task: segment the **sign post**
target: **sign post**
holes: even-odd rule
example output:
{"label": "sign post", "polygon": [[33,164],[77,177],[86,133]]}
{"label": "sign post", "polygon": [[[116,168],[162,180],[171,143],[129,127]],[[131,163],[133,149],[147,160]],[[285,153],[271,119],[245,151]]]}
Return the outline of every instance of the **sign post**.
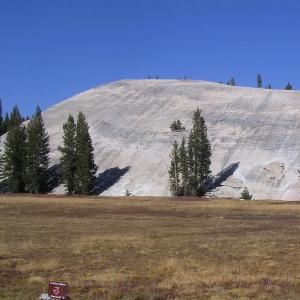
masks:
{"label": "sign post", "polygon": [[67,299],[68,288],[68,284],[63,282],[58,282],[50,281],[48,287],[48,297],[49,295],[51,299],[59,299],[63,300]]}

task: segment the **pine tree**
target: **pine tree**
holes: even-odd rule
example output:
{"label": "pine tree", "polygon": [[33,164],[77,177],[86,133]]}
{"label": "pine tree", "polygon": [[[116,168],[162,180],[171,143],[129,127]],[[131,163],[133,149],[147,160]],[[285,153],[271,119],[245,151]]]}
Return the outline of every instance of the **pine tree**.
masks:
{"label": "pine tree", "polygon": [[6,111],[5,116],[3,123],[3,134],[7,132],[8,130],[9,125],[10,121],[8,113]]}
{"label": "pine tree", "polygon": [[20,124],[21,122],[22,124],[22,118],[19,110],[17,105],[15,105],[12,110],[10,117],[9,123],[8,125],[8,129],[9,131],[10,127],[13,127]]}
{"label": "pine tree", "polygon": [[3,133],[4,135],[3,124],[3,110],[2,105],[2,101],[0,98],[0,137]]}
{"label": "pine tree", "polygon": [[3,152],[2,153],[2,149],[0,149],[0,180],[4,179],[5,177],[5,156]]}
{"label": "pine tree", "polygon": [[185,128],[180,120],[178,119],[176,123],[177,129],[178,130],[185,130]]}
{"label": "pine tree", "polygon": [[24,192],[25,190],[25,160],[26,156],[25,150],[26,134],[26,130],[22,124],[22,120],[17,106],[15,106],[11,114],[11,120],[5,142],[4,147],[4,176],[7,180],[8,184],[8,190],[13,193]]}
{"label": "pine tree", "polygon": [[210,162],[211,153],[211,149],[207,134],[207,127],[199,109],[194,112],[193,119],[193,126],[188,138],[187,146],[185,138],[182,138],[181,143],[179,148],[177,141],[173,142],[173,147],[170,155],[171,159],[171,165],[169,170],[170,188],[172,194],[177,196],[180,195],[184,195],[201,196],[205,194],[206,190],[206,183],[209,178],[211,173],[210,168],[211,160]]}
{"label": "pine tree", "polygon": [[291,84],[290,83],[289,81],[288,84],[285,86],[285,90],[292,90],[293,88]]}
{"label": "pine tree", "polygon": [[183,136],[179,149],[179,167],[181,179],[181,185],[182,193],[184,196],[188,196],[189,171],[188,168],[188,158],[186,145],[186,141],[184,137]]}
{"label": "pine tree", "polygon": [[230,81],[230,85],[233,86],[235,86],[235,81],[233,77],[232,77]]}
{"label": "pine tree", "polygon": [[241,198],[245,200],[251,200],[252,198],[252,196],[249,191],[247,187],[245,187],[242,192],[241,194]]}
{"label": "pine tree", "polygon": [[45,130],[44,123],[41,111],[39,107],[37,107],[32,119],[29,122],[27,128],[26,158],[26,190],[29,192],[34,194],[39,193],[44,193],[48,192],[48,187],[49,175],[48,171],[49,163],[49,137]]}
{"label": "pine tree", "polygon": [[75,194],[90,194],[93,192],[93,188],[95,177],[97,171],[97,167],[94,162],[94,157],[93,150],[92,141],[89,134],[89,127],[86,121],[84,114],[80,112],[77,119],[76,134],[76,166],[77,168],[75,176]]}
{"label": "pine tree", "polygon": [[176,131],[177,124],[175,120],[170,126],[171,131]]}
{"label": "pine tree", "polygon": [[180,131],[185,130],[185,128],[180,120],[178,118],[177,122],[175,119],[174,121],[170,126],[171,131]]}
{"label": "pine tree", "polygon": [[196,191],[195,186],[197,185],[196,180],[195,173],[196,175],[196,165],[194,151],[194,142],[192,134],[191,135],[191,131],[188,137],[187,148],[187,158],[188,176],[188,180],[187,184],[188,190],[188,195],[196,196]]}
{"label": "pine tree", "polygon": [[256,78],[257,82],[257,86],[258,88],[262,88],[262,79],[260,74],[258,74]]}
{"label": "pine tree", "polygon": [[67,122],[63,126],[64,135],[63,136],[63,146],[59,146],[58,150],[61,152],[60,161],[62,169],[62,181],[68,193],[69,194],[73,194],[75,189],[75,183],[76,161],[76,125],[73,116],[69,115]]}
{"label": "pine tree", "polygon": [[180,171],[179,166],[179,159],[180,161],[179,154],[179,150],[177,141],[174,141],[170,156],[171,160],[171,165],[169,171],[170,190],[172,195],[174,196],[178,196],[180,191],[180,186],[179,175]]}
{"label": "pine tree", "polygon": [[209,141],[207,135],[207,128],[204,120],[199,109],[199,108],[194,112],[193,121],[193,127],[190,133],[188,141],[188,153],[189,179],[189,188],[193,196],[200,196],[205,194],[205,184],[211,173],[210,168],[211,161],[210,160],[211,154],[211,150]]}

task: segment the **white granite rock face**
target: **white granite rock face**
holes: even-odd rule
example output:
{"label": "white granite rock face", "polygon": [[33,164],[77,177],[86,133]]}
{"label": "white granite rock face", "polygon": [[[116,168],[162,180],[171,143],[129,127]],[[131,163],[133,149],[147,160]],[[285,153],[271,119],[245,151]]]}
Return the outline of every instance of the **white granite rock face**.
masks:
{"label": "white granite rock face", "polygon": [[[168,178],[169,152],[172,142],[190,130],[193,111],[198,107],[202,110],[207,123],[209,136],[212,146],[212,170],[214,176],[234,163],[233,174],[227,174],[211,193],[224,196],[239,196],[242,188],[247,186],[255,199],[273,199],[300,200],[300,185],[297,171],[300,166],[300,93],[296,91],[282,91],[229,86],[201,81],[159,80],[123,80],[91,89],[53,106],[44,112],[45,124],[50,136],[51,148],[51,160],[53,164],[58,162],[57,146],[61,143],[62,125],[70,113],[76,116],[80,109],[84,112],[90,125],[90,131],[94,144],[96,161],[103,176],[108,180],[114,177],[102,195],[124,195],[126,190],[135,195],[169,195]],[[187,129],[185,133],[172,133],[169,128],[171,122],[179,118]],[[62,192],[63,188],[58,188],[55,192]]]}

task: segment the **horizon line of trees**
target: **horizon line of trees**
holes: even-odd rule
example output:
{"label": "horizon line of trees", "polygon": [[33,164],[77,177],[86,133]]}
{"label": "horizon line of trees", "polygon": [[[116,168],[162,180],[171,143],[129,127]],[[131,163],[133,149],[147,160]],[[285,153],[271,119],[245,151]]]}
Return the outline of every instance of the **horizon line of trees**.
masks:
{"label": "horizon line of trees", "polygon": [[[14,106],[10,114],[7,111],[4,116],[3,118],[3,109],[2,100],[0,97],[0,136],[6,133],[7,133],[8,130],[12,121],[13,124],[14,120],[13,121],[12,118],[13,110],[18,106]],[[20,117],[23,123],[24,122],[30,120],[29,116],[24,117],[23,115],[22,117],[19,111]]]}
{"label": "horizon line of trees", "polygon": [[38,106],[32,118],[25,127],[23,120],[17,106],[14,106],[11,114],[10,121],[4,145],[4,151],[1,155],[1,178],[5,181],[8,191],[14,193],[22,193],[26,192],[31,193],[46,193],[48,184],[49,152],[49,137],[45,130],[44,124],[40,108]]}
{"label": "horizon line of trees", "polygon": [[[259,74],[257,74],[256,79],[256,87],[259,88],[263,88],[263,83],[262,76]],[[232,76],[231,79],[228,81],[227,81],[226,85],[232,86],[236,86],[236,83],[234,78]],[[287,90],[293,90],[293,87],[289,81],[288,82],[284,88],[282,89]],[[272,89],[272,87],[270,83],[268,83],[265,87],[265,89]],[[219,82],[222,84],[223,84],[223,82]]]}
{"label": "horizon line of trees", "polygon": [[[48,134],[45,129],[41,110],[38,105],[35,112],[26,126],[17,106],[14,106],[10,116],[10,120],[3,149],[0,156],[0,172],[1,184],[8,192],[15,193],[31,193],[33,194],[50,192],[50,184],[51,180],[49,164],[49,155],[50,151]],[[79,112],[76,125],[73,117],[70,115],[67,121],[63,126],[64,133],[63,138],[63,145],[58,148],[61,153],[60,161],[61,169],[61,176],[58,180],[63,183],[67,190],[68,194],[92,194],[97,167],[94,162],[94,158],[92,142],[89,132],[89,127],[87,122],[83,113]],[[74,181],[71,188],[69,182],[70,175]],[[73,154],[68,156],[70,148]],[[71,140],[71,144],[67,143]]]}

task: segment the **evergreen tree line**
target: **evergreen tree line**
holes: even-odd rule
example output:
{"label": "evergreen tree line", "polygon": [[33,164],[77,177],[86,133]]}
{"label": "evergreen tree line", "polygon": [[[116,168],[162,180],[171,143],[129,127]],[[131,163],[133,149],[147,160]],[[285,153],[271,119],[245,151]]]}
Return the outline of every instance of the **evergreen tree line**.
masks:
{"label": "evergreen tree line", "polygon": [[170,155],[171,161],[169,172],[170,190],[172,195],[177,196],[201,196],[205,194],[206,190],[206,183],[209,178],[211,173],[210,168],[211,149],[207,133],[207,128],[204,119],[201,114],[199,108],[194,112],[193,117],[192,128],[187,139],[183,137],[179,145],[177,141],[174,141]]}
{"label": "evergreen tree line", "polygon": [[[8,130],[10,126],[11,122],[15,122],[12,119],[12,114],[15,107],[13,109],[10,115],[8,112],[6,112],[4,118],[3,116],[3,112],[2,101],[0,98],[0,135],[1,135],[5,134]],[[26,118],[21,116],[20,115],[22,122],[26,121],[30,120],[29,119],[28,115]]]}
{"label": "evergreen tree line", "polygon": [[[12,111],[10,118],[10,124],[8,128],[6,139],[4,143],[4,150],[0,158],[0,173],[4,183],[8,191],[14,193],[46,193],[50,191],[50,182],[51,178],[49,168],[49,137],[46,131],[40,108],[38,107],[26,127],[17,106],[15,106]],[[73,116],[69,116],[68,120],[63,126],[64,133],[63,140],[63,145],[58,148],[61,153],[60,161],[62,168],[61,180],[67,188],[68,194],[91,194],[97,169],[94,160],[92,141],[89,134],[89,128],[84,115],[81,111],[77,119],[77,124],[75,124]]]}
{"label": "evergreen tree line", "polygon": [[[263,84],[262,77],[260,74],[257,74],[256,79],[256,84],[257,88],[263,88]],[[234,86],[236,85],[234,78],[232,77],[228,82],[227,80],[227,85]],[[286,86],[283,88],[286,90],[292,90],[293,88],[293,87],[289,81]],[[272,89],[272,88],[271,84],[267,84],[265,88],[268,89]],[[221,81],[220,83],[222,83]]]}
{"label": "evergreen tree line", "polygon": [[[259,88],[263,88],[263,82],[262,77],[259,73],[256,78],[257,87]],[[286,86],[283,88],[286,90],[292,90],[293,88],[291,84],[290,83],[289,81]],[[268,89],[272,89],[271,84],[267,84],[265,88]]]}
{"label": "evergreen tree line", "polygon": [[46,193],[48,190],[49,144],[49,137],[45,130],[44,124],[40,108],[37,107],[34,115],[27,125],[27,127],[23,124],[23,120],[17,106],[15,106],[12,111],[10,118],[10,122],[7,133],[6,139],[4,145],[4,152],[1,156],[1,176],[5,181],[8,191],[14,193],[22,193],[26,192],[33,193]]}

